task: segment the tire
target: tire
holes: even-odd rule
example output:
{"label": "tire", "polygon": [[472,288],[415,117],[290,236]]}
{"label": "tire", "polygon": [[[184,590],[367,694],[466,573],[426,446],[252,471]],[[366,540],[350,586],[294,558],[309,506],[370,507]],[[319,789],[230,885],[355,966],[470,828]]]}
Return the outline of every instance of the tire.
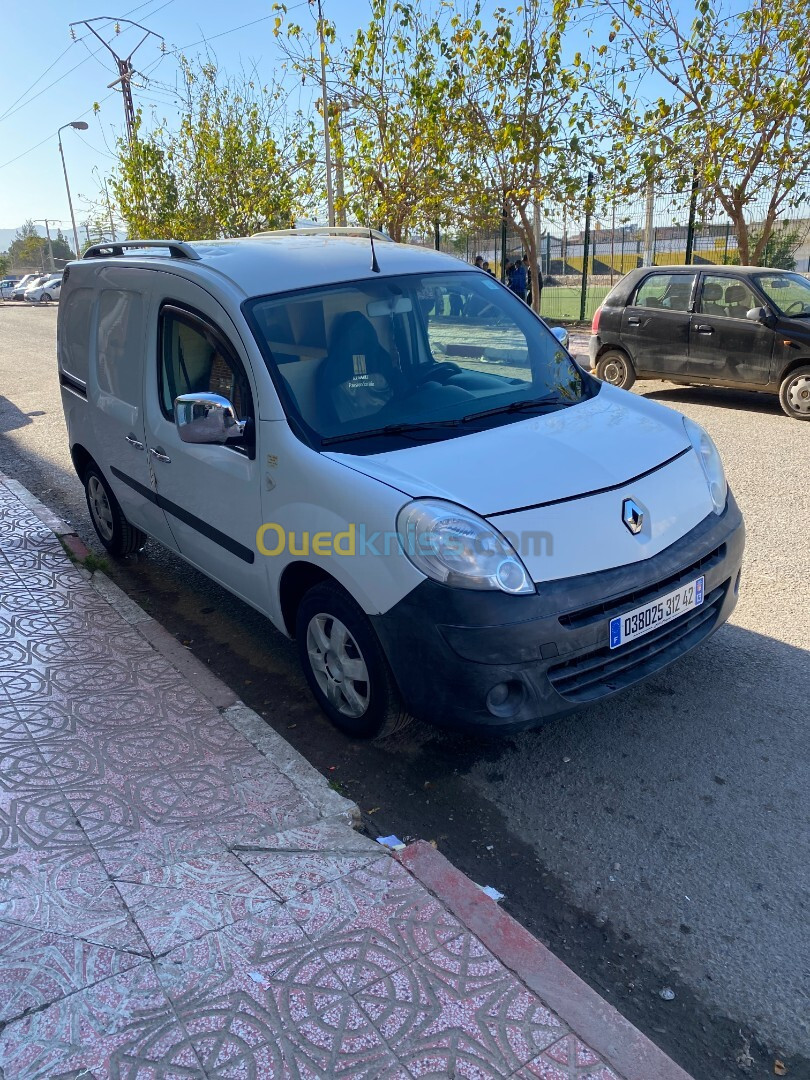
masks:
{"label": "tire", "polygon": [[40,298],[40,303],[46,303],[51,302],[51,296],[47,293],[43,293]]}
{"label": "tire", "polygon": [[127,521],[114,495],[102,473],[95,464],[90,464],[85,471],[83,479],[89,513],[99,539],[108,552],[115,557],[121,557],[139,552],[145,545],[147,538],[145,534]]}
{"label": "tire", "polygon": [[784,412],[790,417],[794,419],[810,421],[810,365],[798,368],[785,377],[780,386],[779,397],[780,404]]}
{"label": "tire", "polygon": [[[315,699],[334,725],[348,736],[365,739],[382,739],[403,728],[411,719],[405,709],[380,643],[366,615],[345,590],[330,582],[321,582],[307,592],[300,603],[296,618],[296,637],[301,665]],[[343,665],[354,664],[354,677],[348,677]]]}
{"label": "tire", "polygon": [[631,361],[626,354],[618,350],[608,350],[598,358],[596,369],[597,377],[603,381],[622,389],[629,390],[634,384],[636,380],[636,375]]}

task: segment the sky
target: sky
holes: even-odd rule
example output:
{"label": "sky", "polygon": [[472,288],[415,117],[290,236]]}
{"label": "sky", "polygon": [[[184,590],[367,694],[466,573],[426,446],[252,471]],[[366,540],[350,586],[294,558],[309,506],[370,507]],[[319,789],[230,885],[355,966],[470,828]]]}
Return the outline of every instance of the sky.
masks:
{"label": "sky", "polygon": [[[28,218],[58,219],[66,236],[71,234],[70,216],[57,139],[57,128],[80,118],[89,124],[88,131],[63,130],[62,142],[78,226],[87,217],[88,199],[95,200],[100,189],[99,177],[111,169],[116,138],[125,131],[122,94],[107,87],[118,74],[111,54],[83,27],[76,27],[78,41],[71,42],[69,23],[98,16],[100,11],[86,0],[25,0],[5,6],[0,37],[0,229],[16,229]],[[201,52],[207,39],[223,69],[234,71],[255,63],[270,81],[282,60],[272,32],[271,0],[239,0],[231,5],[206,0],[105,0],[100,13],[132,18],[165,38],[167,48],[182,48],[201,42],[190,53]],[[171,54],[161,58],[158,39],[150,38],[132,57],[136,71],[149,71],[147,88],[132,90],[136,107],[163,109],[169,97],[159,82],[174,84],[177,65]],[[368,4],[362,0],[324,0],[324,14],[347,31],[368,21]],[[125,28],[112,42],[119,55],[126,55],[143,34]],[[306,0],[289,0],[288,6],[302,22],[308,17]],[[100,102],[100,113],[93,115],[93,102]]]}

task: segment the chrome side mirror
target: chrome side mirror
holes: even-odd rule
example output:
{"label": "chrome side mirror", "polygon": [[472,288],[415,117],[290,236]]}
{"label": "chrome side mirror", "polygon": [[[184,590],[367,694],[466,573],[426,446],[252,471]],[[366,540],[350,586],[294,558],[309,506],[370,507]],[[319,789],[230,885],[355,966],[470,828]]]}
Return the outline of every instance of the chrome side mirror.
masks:
{"label": "chrome side mirror", "polygon": [[178,396],[174,403],[174,419],[181,441],[196,444],[224,444],[243,436],[246,422],[237,418],[234,407],[230,401],[224,397],[213,393],[198,393]]}
{"label": "chrome side mirror", "polygon": [[746,319],[756,322],[766,322],[770,313],[767,308],[763,306],[750,309],[746,313]]}
{"label": "chrome side mirror", "polygon": [[551,332],[564,348],[567,350],[569,346],[569,334],[566,328],[559,326],[551,328]]}

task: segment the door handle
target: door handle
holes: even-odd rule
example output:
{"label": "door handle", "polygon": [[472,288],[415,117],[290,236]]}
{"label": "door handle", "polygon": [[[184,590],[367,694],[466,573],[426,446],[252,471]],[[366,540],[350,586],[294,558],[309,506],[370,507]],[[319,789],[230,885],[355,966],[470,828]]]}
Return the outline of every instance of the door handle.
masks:
{"label": "door handle", "polygon": [[714,328],[707,324],[698,324],[694,327],[698,333],[708,335],[713,334]]}
{"label": "door handle", "polygon": [[641,322],[640,318],[629,317],[627,320],[628,325],[636,326],[640,326]]}
{"label": "door handle", "polygon": [[150,448],[150,453],[154,456],[156,460],[166,463],[171,463],[171,458],[164,452],[163,448],[159,447],[158,449]]}
{"label": "door handle", "polygon": [[138,440],[133,433],[131,433],[124,437],[126,442],[135,448],[135,449],[142,450],[144,449],[144,443]]}

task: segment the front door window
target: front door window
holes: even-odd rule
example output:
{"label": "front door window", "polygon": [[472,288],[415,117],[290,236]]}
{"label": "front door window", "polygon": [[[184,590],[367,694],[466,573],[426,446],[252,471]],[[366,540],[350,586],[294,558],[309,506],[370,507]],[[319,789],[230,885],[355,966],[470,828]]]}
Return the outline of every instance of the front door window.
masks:
{"label": "front door window", "polygon": [[761,302],[749,285],[739,279],[721,275],[705,274],[699,304],[700,313],[709,315],[740,319],[745,319],[748,311],[761,306]]}

